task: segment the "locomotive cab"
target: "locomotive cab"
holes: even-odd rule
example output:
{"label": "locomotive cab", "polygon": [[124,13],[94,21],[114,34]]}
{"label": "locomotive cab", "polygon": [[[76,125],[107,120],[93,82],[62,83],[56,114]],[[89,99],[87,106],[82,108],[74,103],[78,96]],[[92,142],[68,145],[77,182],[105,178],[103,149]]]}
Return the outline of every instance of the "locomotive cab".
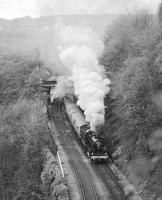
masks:
{"label": "locomotive cab", "polygon": [[89,125],[87,124],[80,127],[80,134],[83,142],[86,146],[87,140],[87,133],[89,129]]}

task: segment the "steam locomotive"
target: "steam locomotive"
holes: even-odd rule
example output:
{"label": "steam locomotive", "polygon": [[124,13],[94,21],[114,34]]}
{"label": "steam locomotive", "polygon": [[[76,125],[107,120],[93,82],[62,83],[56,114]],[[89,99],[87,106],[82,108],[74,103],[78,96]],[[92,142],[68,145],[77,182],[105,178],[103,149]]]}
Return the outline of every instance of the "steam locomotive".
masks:
{"label": "steam locomotive", "polygon": [[78,136],[81,140],[86,150],[87,155],[91,160],[96,162],[97,161],[106,160],[104,161],[108,160],[108,157],[107,150],[102,141],[98,138],[97,137],[94,131],[91,130],[88,123],[85,119],[85,117],[84,115],[79,108],[70,98],[66,97],[65,96],[64,101],[66,112],[75,129]]}

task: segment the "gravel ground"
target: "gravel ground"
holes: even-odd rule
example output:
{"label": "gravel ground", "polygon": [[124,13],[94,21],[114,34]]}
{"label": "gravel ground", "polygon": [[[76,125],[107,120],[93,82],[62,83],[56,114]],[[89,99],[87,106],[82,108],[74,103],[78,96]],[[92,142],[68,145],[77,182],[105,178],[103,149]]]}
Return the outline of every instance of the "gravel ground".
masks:
{"label": "gravel ground", "polygon": [[126,194],[130,192],[133,192],[133,195],[129,198],[127,199],[138,200],[142,200],[141,198],[136,191],[133,185],[131,184],[130,183],[126,177],[122,174],[114,164],[113,163],[110,167],[114,173],[117,177],[121,185],[123,186],[125,193]]}

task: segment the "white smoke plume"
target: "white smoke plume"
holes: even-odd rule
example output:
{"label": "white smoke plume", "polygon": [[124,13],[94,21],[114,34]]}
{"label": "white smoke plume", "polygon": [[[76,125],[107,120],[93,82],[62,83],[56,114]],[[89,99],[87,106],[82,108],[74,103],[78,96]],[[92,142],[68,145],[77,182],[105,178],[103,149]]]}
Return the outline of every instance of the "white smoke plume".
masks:
{"label": "white smoke plume", "polygon": [[74,92],[73,83],[68,77],[60,76],[58,77],[57,78],[57,84],[55,88],[51,89],[50,94],[51,98],[51,102],[54,102],[52,101],[56,98],[62,98],[67,94],[73,94]]}
{"label": "white smoke plume", "polygon": [[99,65],[98,58],[101,54],[103,49],[103,44],[98,38],[96,34],[89,28],[82,27],[78,26],[79,27],[65,26],[61,25],[58,32],[59,38],[59,56],[60,60],[63,64],[72,74],[70,78],[73,82],[74,86],[74,92],[78,99],[77,103],[84,111],[85,116],[87,121],[90,122],[90,125],[93,130],[104,123],[104,98],[105,94],[109,92],[110,88],[109,89],[110,80],[106,78],[104,74],[104,70],[103,66]]}

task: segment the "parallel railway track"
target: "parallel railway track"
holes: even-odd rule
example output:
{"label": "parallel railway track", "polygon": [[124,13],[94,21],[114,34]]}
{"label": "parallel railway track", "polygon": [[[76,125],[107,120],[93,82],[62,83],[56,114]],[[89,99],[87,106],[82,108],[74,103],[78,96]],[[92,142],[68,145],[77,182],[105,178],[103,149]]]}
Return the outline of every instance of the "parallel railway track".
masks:
{"label": "parallel railway track", "polygon": [[[73,143],[74,140],[80,145],[77,137],[71,124],[63,110],[63,107],[59,103],[54,106],[52,113],[56,128],[59,133],[59,139],[68,155],[70,164],[76,176],[80,187],[82,199],[84,200],[88,199],[89,200],[98,200],[100,199],[95,188],[95,186],[91,177],[84,162],[82,160],[77,149],[76,148],[74,142]],[[92,164],[93,169],[95,170],[98,175],[102,180],[108,192],[113,200],[125,200],[127,199],[124,194],[123,190],[117,179],[115,175],[110,168],[108,164],[101,163],[103,164]]]}
{"label": "parallel railway track", "polygon": [[64,113],[60,112],[62,110],[58,107],[59,108],[54,108],[52,115],[52,116],[54,120],[54,124],[56,128],[59,133],[59,140],[63,146],[63,147],[67,154],[69,158],[69,162],[76,176],[80,187],[82,199],[85,200],[98,200],[100,199],[96,190],[95,186],[91,177],[85,164],[82,160],[75,145],[72,140],[69,136],[71,130],[67,126],[64,122],[64,118],[63,117]]}
{"label": "parallel railway track", "polygon": [[[108,164],[102,163],[100,164],[92,164],[94,169],[97,173],[101,179],[102,179],[108,191],[110,191],[111,197],[114,200],[126,200],[123,189],[119,183],[117,179],[115,174],[113,173]],[[75,133],[71,132],[69,136],[69,138],[74,139],[77,141],[78,141],[78,139]],[[67,120],[64,114],[63,117],[63,121]],[[69,126],[70,128],[70,125]]]}

